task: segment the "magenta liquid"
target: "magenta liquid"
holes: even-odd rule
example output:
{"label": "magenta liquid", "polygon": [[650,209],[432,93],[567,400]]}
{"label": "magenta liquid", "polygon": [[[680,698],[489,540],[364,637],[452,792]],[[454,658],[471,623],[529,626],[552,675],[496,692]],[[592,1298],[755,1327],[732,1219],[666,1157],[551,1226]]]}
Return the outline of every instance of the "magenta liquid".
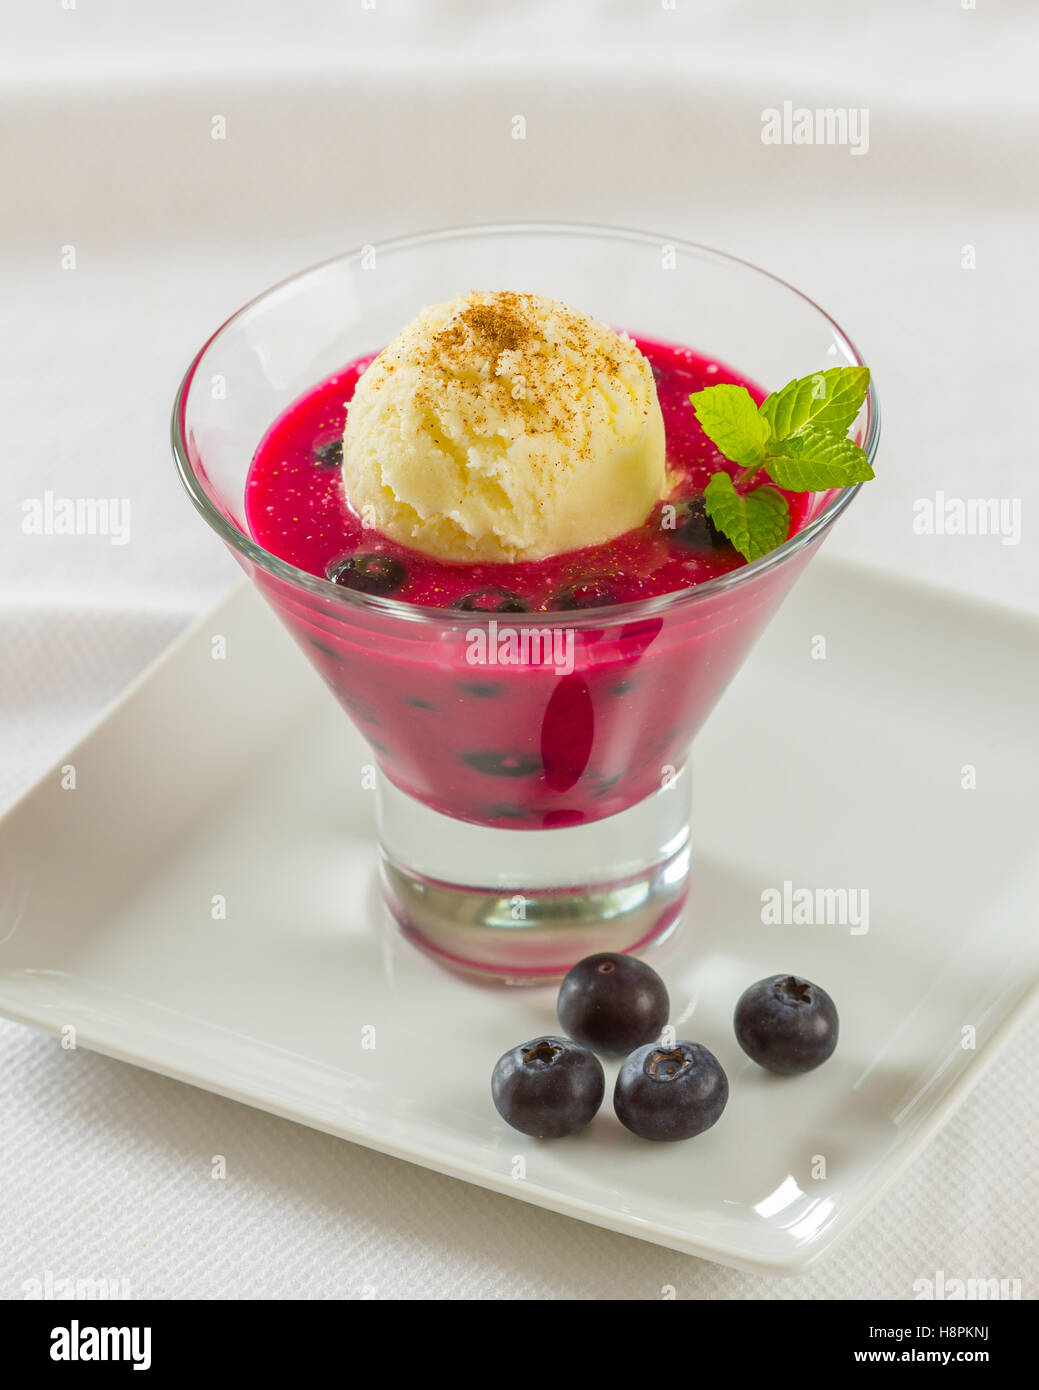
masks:
{"label": "magenta liquid", "polygon": [[[349,398],[370,356],[344,368],[291,406],[272,426],[257,449],[247,484],[246,511],[251,534],[267,551],[314,575],[323,576],[331,563],[351,553],[382,554],[402,562],[405,577],[392,599],[450,610],[462,597],[493,587],[519,597],[529,611],[546,613],[545,624],[573,623],[572,670],[544,664],[474,664],[466,633],[489,618],[467,613],[468,622],[406,623],[369,611],[306,599],[284,582],[262,573],[256,579],[371,745],[383,771],[399,787],[438,811],[479,824],[524,829],[578,824],[618,813],[653,792],[684,762],[688,744],[804,563],[794,560],[751,582],[654,615],[596,625],[594,610],[558,613],[560,595],[591,582],[618,604],[691,588],[742,565],[742,557],[703,526],[668,528],[660,505],[641,527],[605,544],[541,561],[516,564],[447,564],[417,553],[361,526],[344,495],[340,473],[315,452],[341,436]],[[700,495],[711,472],[727,465],[700,429],[688,395],[722,381],[745,385],[759,403],[764,394],[757,386],[687,349],[636,338],[654,372],[665,426],[668,468],[681,479],[672,502]],[[803,527],[822,499],[789,494],[792,533]]]}
{"label": "magenta liquid", "polygon": [[[679,529],[662,526],[663,502],[642,526],[602,545],[535,562],[452,565],[424,556],[364,528],[345,497],[338,468],[318,463],[314,450],[337,440],[344,431],[346,408],[369,356],[349,365],[289,408],[272,426],[257,450],[247,485],[247,520],[254,538],[270,552],[313,574],[324,576],[329,563],[351,552],[387,554],[403,562],[407,578],[392,597],[426,606],[449,607],[464,595],[493,586],[521,595],[532,611],[550,611],[554,594],[587,577],[606,579],[616,602],[626,602],[689,587],[744,563],[730,546],[683,543]],[[688,398],[692,392],[721,383],[744,385],[759,403],[765,395],[756,386],[686,349],[635,339],[654,372],[665,427],[668,469],[682,480],[677,496],[701,494],[712,471],[729,466],[700,428]],[[804,510],[804,495],[789,494],[793,531],[798,529]]]}

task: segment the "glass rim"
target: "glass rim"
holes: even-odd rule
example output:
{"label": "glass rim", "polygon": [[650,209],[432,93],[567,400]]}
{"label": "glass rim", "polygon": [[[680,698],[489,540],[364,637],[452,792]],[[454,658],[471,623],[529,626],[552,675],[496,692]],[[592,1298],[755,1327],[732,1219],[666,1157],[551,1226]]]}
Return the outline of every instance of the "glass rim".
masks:
{"label": "glass rim", "polygon": [[[171,444],[179,476],[197,510],[228,546],[271,575],[318,598],[345,606],[408,621],[471,627],[482,618],[501,620],[501,615],[412,604],[407,601],[350,590],[300,568],[272,554],[221,513],[206,494],[188,458],[184,425],[188,397],[196,373],[209,348],[225,331],[265,301],[287,287],[332,266],[359,262],[367,248],[363,245],[300,270],[260,292],[234,312],[208,337],[189,365],[176,392],[171,419]],[[774,569],[801,552],[836,520],[864,485],[860,482],[841,488],[821,512],[801,530],[768,553],[733,570],[690,587],[640,599],[584,610],[507,614],[508,626],[596,624],[662,614],[737,588]],[[598,224],[536,221],[450,226],[377,242],[380,253],[399,251],[436,242],[509,235],[546,235],[599,238],[657,246],[666,244],[704,260],[740,267],[777,284],[815,310],[829,325],[855,365],[866,365],[853,340],[819,304],[787,281],[745,259],[698,243],[641,230]],[[863,448],[872,466],[881,434],[879,402],[871,373]]]}

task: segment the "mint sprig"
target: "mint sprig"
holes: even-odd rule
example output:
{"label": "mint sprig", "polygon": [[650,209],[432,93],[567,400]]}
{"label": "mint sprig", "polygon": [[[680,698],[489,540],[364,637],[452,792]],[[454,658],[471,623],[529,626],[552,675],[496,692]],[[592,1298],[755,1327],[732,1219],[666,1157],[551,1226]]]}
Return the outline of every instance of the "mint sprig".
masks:
{"label": "mint sprig", "polygon": [[844,436],[858,414],[869,386],[870,372],[865,367],[836,367],[791,381],[779,391],[769,395],[760,408],[760,412],[769,423],[774,437],[786,439],[809,423]]}
{"label": "mint sprig", "polygon": [[863,450],[851,440],[810,425],[786,439],[775,441],[766,461],[769,475],[780,487],[793,492],[818,491],[871,479],[874,475]]}
{"label": "mint sprig", "polygon": [[824,491],[875,477],[864,450],[847,436],[868,392],[870,373],[865,367],[836,367],[793,380],[757,407],[746,388],[729,384],[708,387],[690,396],[699,424],[724,457],[741,466],[735,483],[726,470],[714,472],[704,492],[707,515],[746,560],[757,559],[786,540],[789,530],[789,506],[786,498],[766,482],[747,492],[746,485],[763,469],[773,483],[789,492]]}
{"label": "mint sprig", "polygon": [[744,496],[738,493],[729,474],[719,470],[710,478],[705,491],[705,503],[708,516],[747,560],[756,559],[781,544],[787,537],[789,526],[789,505],[783,494],[768,486],[760,486]]}
{"label": "mint sprig", "polygon": [[744,467],[757,467],[764,461],[766,443],[771,433],[770,423],[759,411],[749,393],[744,387],[728,384],[723,384],[703,390],[691,397],[700,425],[724,455]]}

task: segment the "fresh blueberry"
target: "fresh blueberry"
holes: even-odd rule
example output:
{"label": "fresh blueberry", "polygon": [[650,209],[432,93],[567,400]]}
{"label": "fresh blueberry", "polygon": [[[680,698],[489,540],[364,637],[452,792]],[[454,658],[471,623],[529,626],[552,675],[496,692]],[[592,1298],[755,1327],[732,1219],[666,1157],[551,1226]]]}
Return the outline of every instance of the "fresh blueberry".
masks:
{"label": "fresh blueberry", "polygon": [[529,606],[521,597],[507,590],[492,585],[468,594],[457,600],[453,605],[456,610],[492,613],[521,613],[529,611]]}
{"label": "fresh blueberry", "polygon": [[691,549],[712,549],[731,548],[730,542],[707,515],[704,495],[698,495],[676,505],[676,524],[672,534],[675,541],[682,546]]}
{"label": "fresh blueberry", "polygon": [[614,1095],[614,1110],[621,1123],[638,1136],[649,1140],[668,1141],[687,1139],[704,1132],[717,1122],[726,1105],[729,1089],[725,1072],[711,1052],[696,1042],[678,1041],[668,1047],[652,1043],[633,1051],[623,1064],[618,1075]]}
{"label": "fresh blueberry", "polygon": [[513,1048],[498,1060],[492,1076],[492,1097],[497,1111],[510,1126],[526,1134],[540,1138],[557,1138],[578,1132],[591,1121],[599,1109],[604,1095],[605,1081],[601,1064],[591,1052],[566,1038],[542,1037]]}
{"label": "fresh blueberry", "polygon": [[479,751],[463,755],[463,761],[474,770],[487,775],[511,778],[531,776],[542,772],[542,764],[539,758],[522,754],[490,751]]}
{"label": "fresh blueberry", "polygon": [[343,461],[343,445],[342,436],[338,436],[314,448],[314,460],[319,466],[333,468],[341,468]]}
{"label": "fresh blueberry", "polygon": [[589,577],[575,582],[558,591],[547,607],[551,610],[573,610],[595,608],[616,604],[621,601],[615,586],[607,578],[597,577]]}
{"label": "fresh blueberry", "polygon": [[557,999],[557,1014],[561,1027],[574,1040],[606,1057],[619,1057],[658,1037],[668,1018],[669,996],[662,979],[649,965],[629,955],[600,952],[574,964],[562,982]]}
{"label": "fresh blueberry", "polygon": [[405,567],[400,561],[390,556],[381,554],[360,554],[342,558],[331,563],[326,572],[327,578],[337,585],[368,594],[377,595],[386,595],[400,588],[406,577]]}
{"label": "fresh blueberry", "polygon": [[747,1055],[764,1068],[781,1074],[794,1075],[813,1070],[829,1058],[837,1046],[839,1027],[837,1010],[830,996],[822,989],[809,981],[790,975],[777,975],[757,981],[743,993],[736,1005],[734,1023],[737,1040]]}

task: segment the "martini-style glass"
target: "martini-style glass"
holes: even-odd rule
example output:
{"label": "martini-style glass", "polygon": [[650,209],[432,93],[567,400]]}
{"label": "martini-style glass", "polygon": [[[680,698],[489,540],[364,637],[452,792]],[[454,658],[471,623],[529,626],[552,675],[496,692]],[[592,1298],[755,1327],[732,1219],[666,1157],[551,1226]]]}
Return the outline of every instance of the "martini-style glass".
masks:
{"label": "martini-style glass", "polygon": [[[784,282],[736,258],[652,234],[545,223],[450,230],[365,247],[297,275],[250,302],[217,331],[190,365],[175,401],[172,444],[182,479],[198,510],[235,555],[369,742],[377,769],[379,855],[385,900],[394,918],[414,940],[452,965],[516,981],[554,977],[591,951],[633,951],[666,934],[681,917],[689,867],[689,747],[724,688],[858,486],[816,496],[800,532],[763,558],[698,586],[643,601],[571,613],[494,615],[425,608],[344,589],[278,559],[251,539],[245,520],[245,485],[253,455],[267,428],[293,401],[350,361],[385,345],[422,308],[470,289],[515,289],[556,297],[634,334],[687,345],[773,390],[795,376],[862,361],[852,342],[822,310]],[[853,432],[873,460],[880,430],[872,389]]]}

